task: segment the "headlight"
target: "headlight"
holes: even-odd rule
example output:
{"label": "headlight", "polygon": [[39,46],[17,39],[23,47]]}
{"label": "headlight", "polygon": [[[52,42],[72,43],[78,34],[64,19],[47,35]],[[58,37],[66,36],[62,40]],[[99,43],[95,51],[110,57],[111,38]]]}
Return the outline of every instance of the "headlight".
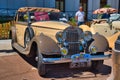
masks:
{"label": "headlight", "polygon": [[89,31],[85,31],[84,34],[84,40],[86,41],[90,41],[92,38],[92,33]]}
{"label": "headlight", "polygon": [[61,43],[63,41],[62,38],[62,31],[56,33],[56,39],[59,40],[57,41]]}
{"label": "headlight", "polygon": [[93,46],[92,47],[91,46],[89,50],[91,54],[93,54],[97,53],[97,47]]}
{"label": "headlight", "polygon": [[68,54],[68,49],[64,47],[62,47],[61,49],[61,53],[64,57],[65,56]]}

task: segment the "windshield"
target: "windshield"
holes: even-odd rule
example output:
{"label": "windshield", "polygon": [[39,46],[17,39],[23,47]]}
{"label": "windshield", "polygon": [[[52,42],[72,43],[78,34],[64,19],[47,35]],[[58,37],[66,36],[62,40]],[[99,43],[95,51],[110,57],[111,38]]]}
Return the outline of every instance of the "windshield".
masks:
{"label": "windshield", "polygon": [[52,20],[53,21],[57,21],[62,20],[60,21],[65,20],[67,21],[67,15],[65,13],[59,12],[30,12],[22,13],[24,12],[19,12],[18,15],[18,21],[25,21],[23,22],[28,21],[29,18],[31,22],[44,21],[48,21]]}

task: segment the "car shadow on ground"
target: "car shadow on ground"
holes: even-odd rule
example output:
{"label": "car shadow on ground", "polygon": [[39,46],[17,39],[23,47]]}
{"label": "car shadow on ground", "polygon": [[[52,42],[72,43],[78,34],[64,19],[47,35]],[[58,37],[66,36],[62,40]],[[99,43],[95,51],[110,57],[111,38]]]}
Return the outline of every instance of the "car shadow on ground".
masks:
{"label": "car shadow on ground", "polygon": [[11,53],[15,51],[11,49],[9,50],[3,49],[5,50],[0,50],[0,53]]}
{"label": "car shadow on ground", "polygon": [[[54,78],[63,78],[67,77],[78,78],[92,78],[96,77],[97,74],[106,75],[110,74],[111,72],[111,67],[106,65],[103,65],[100,70],[99,72],[95,70],[91,70],[90,68],[79,68],[73,69],[69,68],[69,64],[68,63],[66,64],[62,64],[50,65],[46,67],[49,67],[48,71],[47,69],[48,72],[45,77],[48,78],[53,78],[54,75]],[[84,76],[84,73],[88,73],[86,74]]]}
{"label": "car shadow on ground", "polygon": [[[45,66],[48,66],[46,67],[47,69],[47,74],[44,76],[42,77],[47,78],[53,78],[53,79],[54,80],[54,78],[63,78],[69,77],[76,78],[92,78],[96,77],[97,74],[106,75],[110,74],[111,72],[111,67],[107,65],[104,65],[104,63],[101,67],[99,72],[95,70],[91,70],[90,68],[79,68],[73,69],[69,68],[69,63],[66,63],[62,64],[56,64],[50,65],[50,64]],[[32,59],[20,53],[18,54],[26,61],[33,66],[37,68],[37,62],[36,62]],[[84,72],[90,72],[87,77],[84,77]]]}
{"label": "car shadow on ground", "polygon": [[34,59],[29,57],[25,55],[20,53],[20,52],[17,51],[18,54],[28,63],[33,66],[37,68],[37,63]]}

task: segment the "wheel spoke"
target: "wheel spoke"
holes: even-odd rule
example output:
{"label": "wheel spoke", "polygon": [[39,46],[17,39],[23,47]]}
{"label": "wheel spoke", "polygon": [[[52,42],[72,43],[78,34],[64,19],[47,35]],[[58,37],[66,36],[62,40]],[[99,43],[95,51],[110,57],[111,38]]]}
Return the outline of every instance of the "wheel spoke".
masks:
{"label": "wheel spoke", "polygon": [[26,45],[26,48],[29,43],[31,39],[30,40],[30,36],[29,33],[26,33],[25,38],[25,47]]}

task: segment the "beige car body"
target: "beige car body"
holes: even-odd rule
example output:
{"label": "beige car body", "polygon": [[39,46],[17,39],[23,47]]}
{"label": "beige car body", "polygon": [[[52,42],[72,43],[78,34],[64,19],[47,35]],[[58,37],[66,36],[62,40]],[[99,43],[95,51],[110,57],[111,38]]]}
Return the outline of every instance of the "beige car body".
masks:
{"label": "beige car body", "polygon": [[[31,15],[29,15],[29,11],[33,11],[52,12],[60,12],[57,9],[45,8],[27,7],[23,8],[20,8],[17,13],[16,18],[16,22],[15,26],[13,26],[11,31],[12,33],[12,45],[13,49],[18,51],[23,54],[27,55],[32,62],[37,62],[38,70],[38,71],[41,76],[46,74],[47,70],[46,72],[47,69],[45,65],[48,64],[66,63],[70,63],[70,67],[72,68],[83,67],[92,67],[95,69],[99,69],[95,66],[97,65],[100,66],[103,64],[103,60],[108,59],[112,56],[108,55],[110,54],[106,55],[103,53],[108,50],[108,43],[105,37],[101,35],[98,34],[92,35],[93,34],[89,31],[84,32],[84,28],[83,31],[81,28],[72,26],[67,23],[60,21],[50,21],[52,20],[46,21],[40,21],[30,22],[33,20],[30,20]],[[28,17],[27,18],[26,13],[25,14],[25,15],[26,16],[22,15],[22,19],[25,18],[25,19],[28,18],[28,19],[28,21],[24,20],[21,22],[18,17],[20,17],[21,20],[21,15],[19,15],[19,12],[28,12],[27,13]],[[78,64],[78,66],[76,66],[76,62],[74,64],[74,60],[76,61],[77,58],[78,63],[85,63],[85,65]],[[78,57],[80,60],[81,61],[83,59],[86,61],[84,62],[79,62]],[[55,17],[55,15],[52,16]],[[87,65],[86,63],[87,61]]]}
{"label": "beige car body", "polygon": [[[61,52],[60,51],[57,45],[57,41],[55,36],[57,32],[62,30],[68,27],[69,26],[71,25],[68,24],[63,22],[55,21],[45,21],[35,22],[31,24],[31,28],[32,28],[34,32],[34,36],[33,38],[28,45],[28,47],[24,48],[25,47],[24,42],[24,40],[25,32],[28,26],[28,23],[26,22],[18,22],[18,16],[17,14],[16,21],[15,27],[14,25],[12,28],[12,36],[14,41],[17,41],[17,43],[15,42],[13,42],[13,47],[17,48],[17,50],[24,54],[28,55],[30,54],[30,50],[33,42],[39,43],[38,44],[37,46],[40,48],[42,45],[41,52],[48,54],[47,53],[49,52],[48,56],[49,55],[51,51],[53,55],[54,52],[56,54],[57,52]],[[59,10],[58,9],[46,8],[38,8],[36,7],[32,8],[34,7],[30,8],[29,6],[29,11],[43,11],[48,12],[46,11],[53,12],[59,12]],[[21,8],[17,11],[20,12],[25,12],[27,9],[27,7],[23,8]],[[38,37],[41,36],[41,38]],[[50,40],[51,38],[52,40],[52,41]],[[54,43],[56,44],[53,44]],[[50,47],[51,46],[53,47]]]}
{"label": "beige car body", "polygon": [[109,47],[112,48],[114,48],[114,44],[118,36],[119,35],[120,35],[119,29],[120,30],[119,24],[120,26],[120,21],[113,21],[112,23],[112,27],[110,27],[110,23],[109,25],[104,19],[102,20],[101,18],[100,20],[96,20],[99,22],[95,22],[93,21],[90,27],[86,25],[81,25],[80,28],[81,28],[85,31],[91,31],[93,34],[98,33],[104,36],[105,36],[109,43]]}
{"label": "beige car body", "polygon": [[[52,21],[46,21],[44,22],[36,22],[31,24],[32,27],[34,31],[35,36],[37,36],[41,34],[47,35],[48,36],[54,40],[56,41],[55,34],[59,31],[64,29],[70,25],[67,24],[62,22]],[[16,23],[17,28],[16,26],[16,32],[17,36],[20,36],[18,37],[17,37],[17,41],[20,45],[24,47],[24,37],[25,31],[27,27],[27,24],[25,25],[22,24],[18,22],[19,23]]]}
{"label": "beige car body", "polygon": [[[38,44],[36,46],[41,50],[39,51],[43,54],[49,55],[54,54],[58,54],[62,53],[60,51],[60,47],[58,45],[57,40],[55,36],[57,32],[62,31],[71,25],[67,24],[69,23],[65,23],[60,21],[43,21],[35,22],[30,24],[33,31],[34,35],[32,39],[27,46],[26,48],[25,45],[25,41],[24,43],[25,33],[26,29],[27,31],[28,26],[28,22],[18,22],[18,15],[16,15],[16,22],[15,26],[12,27],[12,39],[13,37],[12,46],[14,47],[22,53],[27,55],[31,55],[31,52],[30,52],[32,48],[34,42]],[[108,43],[107,41],[103,36],[99,35],[94,35],[93,38],[95,39],[93,43],[90,46],[96,45],[94,46],[98,47],[98,52],[103,52],[107,50],[108,48]],[[17,11],[19,12],[36,11],[53,12],[59,12],[59,10],[57,9],[46,8],[30,7],[24,7],[22,8],[21,8]],[[86,31],[84,27],[83,30],[84,31]],[[100,41],[99,39],[103,40],[104,41]],[[86,29],[87,29],[91,30],[87,27]],[[50,47],[51,46],[53,47]]]}

